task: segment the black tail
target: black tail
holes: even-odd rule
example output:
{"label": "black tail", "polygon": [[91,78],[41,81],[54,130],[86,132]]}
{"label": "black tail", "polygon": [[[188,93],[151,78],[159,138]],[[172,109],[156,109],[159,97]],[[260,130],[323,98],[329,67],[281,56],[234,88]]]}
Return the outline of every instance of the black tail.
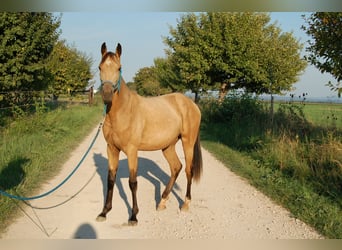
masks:
{"label": "black tail", "polygon": [[202,156],[200,142],[199,136],[198,134],[194,147],[192,165],[192,174],[194,181],[198,182],[199,181],[202,174],[202,170],[203,166]]}

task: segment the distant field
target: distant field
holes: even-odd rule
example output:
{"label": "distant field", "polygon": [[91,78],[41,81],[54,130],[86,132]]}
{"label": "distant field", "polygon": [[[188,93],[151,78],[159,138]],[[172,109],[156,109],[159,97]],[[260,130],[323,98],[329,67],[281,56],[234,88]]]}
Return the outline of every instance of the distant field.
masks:
{"label": "distant field", "polygon": [[[307,120],[316,125],[324,127],[333,127],[342,128],[342,104],[334,103],[304,103],[304,104],[297,102],[299,103],[294,103],[294,105],[298,105],[302,107],[306,118]],[[279,107],[280,103],[276,102],[275,106],[276,110]]]}
{"label": "distant field", "polygon": [[303,109],[306,115],[308,120],[313,123],[322,126],[330,126],[334,125],[337,127],[342,127],[342,104],[317,103],[306,103]]}

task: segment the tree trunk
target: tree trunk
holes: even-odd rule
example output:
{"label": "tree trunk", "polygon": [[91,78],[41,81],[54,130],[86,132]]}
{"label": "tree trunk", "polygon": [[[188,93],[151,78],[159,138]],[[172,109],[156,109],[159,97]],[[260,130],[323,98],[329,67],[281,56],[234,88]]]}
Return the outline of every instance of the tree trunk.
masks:
{"label": "tree trunk", "polygon": [[197,105],[199,102],[200,97],[198,92],[197,91],[193,93],[195,93],[195,100],[194,100]]}
{"label": "tree trunk", "polygon": [[228,89],[229,85],[226,83],[222,83],[220,88],[219,95],[219,103],[222,103],[228,91]]}
{"label": "tree trunk", "polygon": [[271,96],[271,100],[270,115],[270,121],[273,128],[274,111],[274,97],[272,93]]}

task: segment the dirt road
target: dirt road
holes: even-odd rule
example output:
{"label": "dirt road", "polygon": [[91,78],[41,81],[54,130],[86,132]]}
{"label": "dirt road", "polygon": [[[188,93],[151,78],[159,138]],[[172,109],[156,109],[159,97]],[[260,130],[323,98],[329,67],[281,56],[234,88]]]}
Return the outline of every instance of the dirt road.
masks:
{"label": "dirt road", "polygon": [[[107,167],[106,144],[101,132],[93,148],[81,167],[67,183],[48,197],[30,202],[31,207],[21,203],[17,203],[22,209],[21,215],[0,238],[7,239],[38,239],[55,238],[59,239],[82,238],[125,239],[130,238],[139,239],[143,238],[156,239],[301,239],[323,238],[319,234],[299,220],[291,217],[290,213],[273,202],[251,186],[247,182],[230,171],[205,150],[202,151],[204,164],[203,175],[201,181],[193,185],[192,200],[189,212],[180,212],[179,208],[185,195],[186,183],[184,170],[180,173],[173,191],[167,204],[167,209],[162,211],[156,211],[156,206],[169,177],[169,168],[160,151],[139,153],[138,202],[140,211],[138,215],[138,226],[127,226],[131,205],[131,196],[128,184],[128,173],[126,156],[122,153],[114,191],[112,211],[108,214],[106,222],[96,222],[96,218],[103,206],[106,189]],[[49,190],[62,181],[78,163],[97,131],[96,127],[91,133],[72,154],[65,164],[60,174],[43,186],[41,192]],[[184,161],[181,144],[179,143],[176,149],[183,163]]]}

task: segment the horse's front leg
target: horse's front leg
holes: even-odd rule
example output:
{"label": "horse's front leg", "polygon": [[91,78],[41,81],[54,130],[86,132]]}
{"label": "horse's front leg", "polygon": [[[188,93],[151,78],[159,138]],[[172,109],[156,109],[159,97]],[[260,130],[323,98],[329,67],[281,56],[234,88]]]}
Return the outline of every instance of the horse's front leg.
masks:
{"label": "horse's front leg", "polygon": [[129,173],[129,185],[132,195],[132,212],[131,216],[129,220],[129,225],[137,225],[138,220],[137,219],[136,215],[137,215],[139,211],[137,201],[137,195],[136,197],[137,189],[137,179],[138,161],[137,150],[133,149],[127,154],[128,161]]}
{"label": "horse's front leg", "polygon": [[115,147],[108,144],[107,147],[108,163],[108,167],[107,188],[107,194],[105,203],[104,207],[102,211],[98,216],[96,220],[99,221],[105,221],[106,219],[106,215],[112,208],[112,201],[114,185],[116,177],[116,175],[118,167],[119,159],[119,155],[120,151]]}

